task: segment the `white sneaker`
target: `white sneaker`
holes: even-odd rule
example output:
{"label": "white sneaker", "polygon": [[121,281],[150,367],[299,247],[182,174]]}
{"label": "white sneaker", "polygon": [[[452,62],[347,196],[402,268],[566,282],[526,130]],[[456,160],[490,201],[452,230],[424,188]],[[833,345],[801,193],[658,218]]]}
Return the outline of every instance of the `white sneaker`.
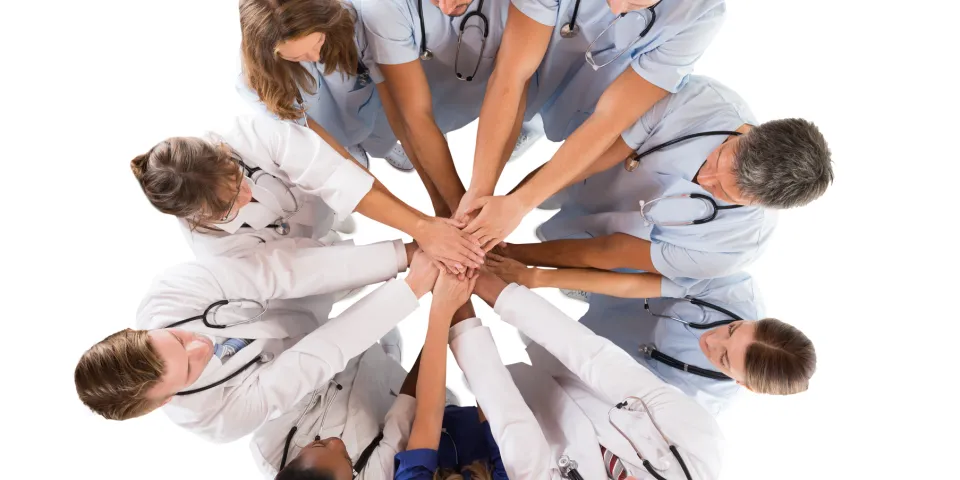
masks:
{"label": "white sneaker", "polygon": [[335,221],[332,227],[332,229],[340,233],[347,234],[353,234],[356,230],[356,223],[352,215],[348,215],[341,221]]}
{"label": "white sneaker", "polygon": [[385,336],[381,338],[379,342],[386,355],[399,363],[402,363],[402,348],[403,344],[402,337],[397,327],[393,327]]}
{"label": "white sneaker", "polygon": [[589,295],[586,291],[578,290],[560,289],[561,293],[569,298],[580,301],[585,303],[589,303]]}
{"label": "white sneaker", "polygon": [[369,169],[369,158],[365,150],[359,145],[354,146],[346,147],[346,149],[364,168]]}
{"label": "white sneaker", "polygon": [[539,130],[528,129],[526,125],[524,125],[520,132],[514,149],[508,162],[514,160],[520,157],[528,150],[539,140],[544,136],[543,132]]}
{"label": "white sneaker", "polygon": [[396,142],[384,158],[391,166],[401,171],[406,172],[414,170],[413,166],[399,142]]}

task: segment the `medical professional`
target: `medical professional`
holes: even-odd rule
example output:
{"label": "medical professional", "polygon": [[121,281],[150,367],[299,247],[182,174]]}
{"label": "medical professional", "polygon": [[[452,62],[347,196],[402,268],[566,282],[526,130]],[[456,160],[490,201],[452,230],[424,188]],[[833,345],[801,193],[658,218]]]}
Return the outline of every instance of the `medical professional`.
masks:
{"label": "medical professional", "polygon": [[[382,350],[377,341],[418,306],[418,301],[432,286],[437,274],[431,260],[421,252],[413,255],[410,272],[404,280],[391,280],[407,265],[407,251],[400,242],[385,242],[362,247],[274,248],[270,254],[210,258],[182,264],[157,277],[138,310],[136,323],[139,330],[124,330],[107,337],[83,354],[74,373],[79,398],[92,410],[108,419],[121,420],[138,417],[161,407],[175,423],[208,440],[219,443],[230,442],[252,432],[264,422],[305,403],[319,389],[325,388],[334,376],[350,366],[362,365],[364,361],[350,363],[352,358]],[[385,284],[327,323],[325,314],[286,301],[386,280]],[[362,267],[351,266],[359,258],[378,259]],[[367,370],[367,376],[381,370]]]}
{"label": "medical professional", "polygon": [[[684,84],[693,67],[719,30],[726,9],[723,0],[606,0],[540,0],[513,0],[502,46],[481,112],[472,183],[456,217],[464,219],[466,214],[483,208],[468,230],[487,239],[491,248],[515,229],[522,217],[585,170],[613,144],[617,137],[667,94],[677,92]],[[522,101],[525,91],[530,99],[526,106],[527,117],[540,112],[548,139],[565,142],[534,179],[513,195],[491,198],[502,167],[498,153],[509,140],[508,124],[525,109]]]}
{"label": "medical professional", "polygon": [[707,77],[693,76],[683,89],[661,101],[621,136],[594,166],[543,205],[561,210],[536,231],[545,244],[510,247],[507,255],[529,265],[610,269],[622,268],[658,273],[678,283],[727,276],[742,270],[758,258],[765,249],[776,224],[778,210],[805,205],[822,195],[833,181],[832,159],[825,138],[813,123],[802,119],[782,119],[759,123],[741,97],[721,83]]}
{"label": "medical professional", "polygon": [[407,172],[413,168],[386,120],[383,106],[390,106],[391,98],[380,96],[373,84],[382,82],[382,78],[371,58],[371,50],[363,29],[363,21],[349,0],[241,0],[239,7],[242,39],[240,69],[236,86],[238,93],[256,110],[309,127],[331,144],[331,138],[344,146],[364,167],[368,167],[368,153],[385,160],[396,168]]}
{"label": "medical professional", "polygon": [[757,284],[748,273],[741,272],[725,277],[700,281],[687,289],[657,274],[611,272],[586,269],[551,269],[529,268],[511,259],[491,254],[487,267],[502,279],[531,288],[554,287],[589,292],[589,310],[579,321],[599,335],[611,340],[665,382],[675,386],[694,398],[707,410],[717,416],[742,389],[759,393],[785,395],[806,391],[816,367],[816,354],[812,343],[799,329],[774,318],[766,318]]}
{"label": "medical professional", "polygon": [[[570,472],[575,469],[582,479],[614,478],[619,480],[630,476],[640,479],[715,479],[719,477],[722,435],[715,419],[694,401],[679,390],[665,383],[610,341],[595,334],[525,287],[508,283],[484,271],[478,279],[475,293],[494,308],[503,321],[515,327],[531,341],[527,349],[531,364],[521,363],[508,367],[514,382],[539,423],[547,442],[523,441],[524,453],[531,461],[543,461],[550,470],[540,466],[541,477],[579,478]],[[476,391],[476,381],[469,380]]]}
{"label": "medical professional", "polygon": [[425,216],[397,199],[364,169],[307,128],[262,116],[237,117],[218,133],[211,133],[204,137],[173,137],[161,142],[131,162],[131,168],[147,198],[158,210],[178,217],[197,255],[221,255],[243,251],[286,237],[300,239],[302,245],[316,245],[310,239],[323,238],[334,218],[344,218],[355,210],[375,220],[410,234],[427,253],[450,269],[461,272],[482,264],[481,249],[457,228],[457,222]]}
{"label": "medical professional", "polygon": [[[455,211],[465,190],[456,171],[445,134],[461,128],[478,118],[485,91],[500,44],[510,0],[354,0],[363,18],[373,58],[385,79],[378,87],[382,95],[395,99],[396,110],[385,109],[395,132],[404,130],[415,153],[411,157],[432,199],[437,216],[448,217]],[[522,117],[510,117],[510,147],[501,148],[498,158],[507,161],[515,147],[521,150],[532,144],[537,133],[527,132],[523,142],[515,144],[522,122]]]}

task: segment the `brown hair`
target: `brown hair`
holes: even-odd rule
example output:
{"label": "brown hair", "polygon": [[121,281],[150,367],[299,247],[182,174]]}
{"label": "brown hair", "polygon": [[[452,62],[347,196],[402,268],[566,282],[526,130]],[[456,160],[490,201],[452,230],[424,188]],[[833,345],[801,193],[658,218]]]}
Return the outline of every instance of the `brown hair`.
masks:
{"label": "brown hair", "polygon": [[353,11],[339,0],[241,0],[239,9],[242,38],[242,52],[244,71],[248,85],[255,91],[268,110],[287,120],[299,118],[303,113],[298,106],[294,106],[299,89],[312,93],[316,90],[317,82],[301,64],[282,59],[276,51],[277,46],[283,42],[319,32],[326,36],[320,52],[320,62],[324,64],[323,75],[329,75],[336,71],[350,75],[356,75],[359,56],[355,41],[355,20]]}
{"label": "brown hair", "polygon": [[798,329],[775,318],[767,318],[757,322],[754,342],[748,346],[745,356],[746,385],[754,392],[778,395],[787,395],[806,391],[810,380],[816,368],[816,355],[812,342]]}
{"label": "brown hair", "polygon": [[[481,460],[477,460],[462,469],[464,471],[469,471],[473,480],[492,480],[492,477],[486,463]],[[463,480],[464,476],[450,469],[438,468],[434,473],[433,480]]]}
{"label": "brown hair", "polygon": [[115,420],[125,420],[146,414],[158,407],[161,402],[146,398],[146,392],[160,381],[164,371],[162,360],[150,344],[147,330],[126,329],[109,336],[86,351],[82,356],[75,369],[75,386],[81,401],[93,411],[108,419]]}
{"label": "brown hair", "polygon": [[225,144],[215,144],[196,137],[173,137],[161,142],[145,153],[134,158],[130,163],[131,170],[151,204],[160,211],[186,220],[195,228],[219,217],[229,209],[241,175],[238,165],[239,156]]}

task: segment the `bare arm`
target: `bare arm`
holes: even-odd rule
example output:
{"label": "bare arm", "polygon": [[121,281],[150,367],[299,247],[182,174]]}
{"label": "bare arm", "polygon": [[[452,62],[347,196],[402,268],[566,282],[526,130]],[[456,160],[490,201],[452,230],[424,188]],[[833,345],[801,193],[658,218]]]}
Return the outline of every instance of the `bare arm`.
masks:
{"label": "bare arm", "polygon": [[511,3],[505,28],[494,68],[486,90],[480,113],[471,188],[485,195],[491,195],[503,166],[505,149],[513,147],[516,137],[518,119],[522,121],[525,108],[525,94],[527,85],[540,63],[547,49],[553,28],[534,21],[519,10]]}
{"label": "bare arm", "polygon": [[623,273],[592,269],[572,268],[551,269],[528,267],[515,260],[490,254],[486,263],[490,271],[508,283],[516,283],[531,288],[544,288],[548,287],[578,290],[623,298],[649,298],[660,297],[662,276],[649,273]]}
{"label": "bare arm", "polygon": [[527,265],[555,267],[588,268],[611,270],[618,268],[627,268],[659,274],[651,261],[651,242],[621,233],[613,234],[589,239],[559,240],[530,244],[509,244],[504,250],[505,255]]}
{"label": "bare arm", "polygon": [[[560,188],[561,190],[579,182],[583,181],[596,174],[604,171],[622,162],[634,151],[622,138],[618,136],[613,145],[609,148],[594,162],[572,180]],[[524,186],[540,172],[546,164],[539,167],[529,174],[512,190],[508,193],[512,194]]]}
{"label": "bare arm", "polygon": [[379,65],[385,79],[385,84],[396,104],[397,108],[409,134],[408,140],[421,164],[424,172],[437,188],[438,192],[451,210],[455,209],[465,191],[456,171],[450,151],[441,131],[437,126],[432,112],[432,99],[426,77],[419,59],[408,63],[393,65]]}

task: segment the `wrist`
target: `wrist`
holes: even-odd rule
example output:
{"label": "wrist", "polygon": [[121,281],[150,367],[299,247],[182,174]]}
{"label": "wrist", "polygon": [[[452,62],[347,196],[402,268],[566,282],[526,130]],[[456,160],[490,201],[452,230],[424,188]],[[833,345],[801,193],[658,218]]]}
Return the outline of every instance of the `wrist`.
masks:
{"label": "wrist", "polygon": [[418,278],[418,276],[414,275],[407,275],[404,279],[408,286],[418,299],[422,298],[428,292],[429,292],[432,286],[427,286],[425,279]]}
{"label": "wrist", "polygon": [[540,288],[546,271],[536,267],[527,267],[519,277],[520,283],[529,288]]}
{"label": "wrist", "polygon": [[542,198],[538,200],[539,196],[529,188],[522,188],[508,195],[516,201],[525,215],[543,202]]}
{"label": "wrist", "polygon": [[412,241],[412,242],[404,244],[405,254],[406,252],[406,263],[408,269],[412,263],[413,257],[415,253],[419,247],[416,241]]}

